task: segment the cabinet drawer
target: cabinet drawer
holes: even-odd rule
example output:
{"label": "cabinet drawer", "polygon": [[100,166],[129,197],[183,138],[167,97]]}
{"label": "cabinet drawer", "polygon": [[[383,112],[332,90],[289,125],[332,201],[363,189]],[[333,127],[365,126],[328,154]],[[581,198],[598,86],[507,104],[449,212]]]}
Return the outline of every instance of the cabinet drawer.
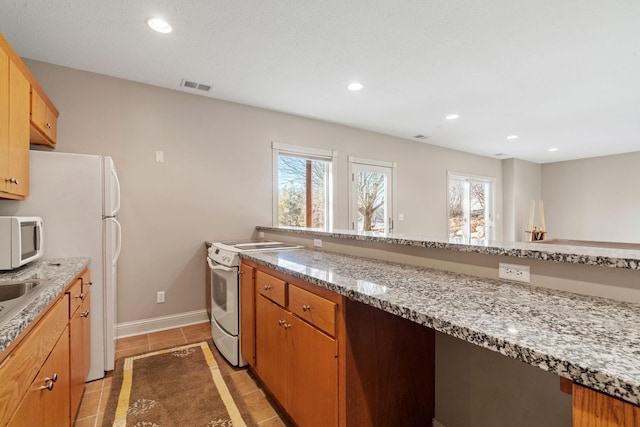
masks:
{"label": "cabinet drawer", "polygon": [[68,322],[68,311],[69,303],[68,296],[66,293],[62,298],[58,299],[50,310],[35,326],[31,331],[29,336],[21,343],[14,350],[0,366],[0,408],[4,408],[0,413],[0,425],[5,425],[9,418],[17,407],[43,364],[51,352]]}
{"label": "cabinet drawer", "polygon": [[257,271],[256,276],[256,289],[257,293],[261,294],[280,305],[285,307],[286,299],[285,301],[286,290],[285,281],[276,278],[261,271]]}
{"label": "cabinet drawer", "polygon": [[67,292],[70,297],[70,301],[69,318],[71,318],[75,312],[82,303],[84,299],[84,294],[82,291],[82,279],[78,277],[68,289]]}
{"label": "cabinet drawer", "polygon": [[306,321],[332,336],[335,336],[335,326],[336,308],[337,304],[324,298],[293,285],[289,285],[289,310]]}

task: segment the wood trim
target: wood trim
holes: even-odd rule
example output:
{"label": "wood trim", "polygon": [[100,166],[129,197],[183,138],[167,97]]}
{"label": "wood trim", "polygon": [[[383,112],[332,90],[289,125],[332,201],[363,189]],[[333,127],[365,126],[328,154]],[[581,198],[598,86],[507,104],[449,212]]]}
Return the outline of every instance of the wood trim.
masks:
{"label": "wood trim", "polygon": [[313,222],[312,217],[313,213],[312,206],[312,161],[307,159],[306,164],[306,227],[313,227]]}
{"label": "wood trim", "polygon": [[572,394],[573,386],[573,381],[567,378],[562,377],[558,377],[560,378],[560,390],[565,393],[570,395]]}
{"label": "wood trim", "polygon": [[573,427],[635,427],[640,426],[640,407],[574,383],[573,386]]}

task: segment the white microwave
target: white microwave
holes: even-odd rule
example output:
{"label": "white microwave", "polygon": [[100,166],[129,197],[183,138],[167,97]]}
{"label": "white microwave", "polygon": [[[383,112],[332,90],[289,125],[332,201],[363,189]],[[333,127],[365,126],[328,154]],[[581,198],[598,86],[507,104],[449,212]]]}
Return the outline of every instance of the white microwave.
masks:
{"label": "white microwave", "polygon": [[43,223],[42,218],[38,217],[4,216],[0,216],[0,270],[11,270],[22,266],[39,258],[43,255]]}

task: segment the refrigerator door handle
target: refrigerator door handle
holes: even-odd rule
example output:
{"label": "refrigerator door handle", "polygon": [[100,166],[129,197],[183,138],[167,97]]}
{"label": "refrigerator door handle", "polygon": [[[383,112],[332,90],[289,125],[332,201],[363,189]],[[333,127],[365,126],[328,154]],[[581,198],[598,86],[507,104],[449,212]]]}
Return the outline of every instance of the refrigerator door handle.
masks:
{"label": "refrigerator door handle", "polygon": [[111,189],[113,190],[111,191],[115,192],[116,199],[116,206],[112,208],[112,212],[110,214],[113,216],[117,214],[119,212],[120,208],[120,185],[118,177],[116,172],[114,168],[110,169],[111,174],[115,181],[115,187]]}
{"label": "refrigerator door handle", "polygon": [[116,249],[115,253],[113,257],[112,264],[114,266],[116,266],[118,260],[120,255],[121,249],[121,242],[122,244],[121,237],[121,224],[114,218],[109,218],[109,220],[112,220],[116,227],[117,234],[115,235],[117,236]]}

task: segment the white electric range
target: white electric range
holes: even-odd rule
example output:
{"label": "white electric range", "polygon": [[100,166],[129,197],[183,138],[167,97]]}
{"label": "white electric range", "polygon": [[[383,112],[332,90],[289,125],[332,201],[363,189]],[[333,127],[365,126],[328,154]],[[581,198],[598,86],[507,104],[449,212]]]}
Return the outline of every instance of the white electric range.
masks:
{"label": "white electric range", "polygon": [[247,364],[242,356],[240,344],[240,292],[239,267],[241,263],[240,253],[247,252],[288,250],[302,248],[303,246],[273,241],[240,241],[238,242],[215,242],[209,247],[207,260],[211,273],[209,282],[211,298],[211,322],[212,336],[214,343],[223,356],[234,366],[242,367]]}

